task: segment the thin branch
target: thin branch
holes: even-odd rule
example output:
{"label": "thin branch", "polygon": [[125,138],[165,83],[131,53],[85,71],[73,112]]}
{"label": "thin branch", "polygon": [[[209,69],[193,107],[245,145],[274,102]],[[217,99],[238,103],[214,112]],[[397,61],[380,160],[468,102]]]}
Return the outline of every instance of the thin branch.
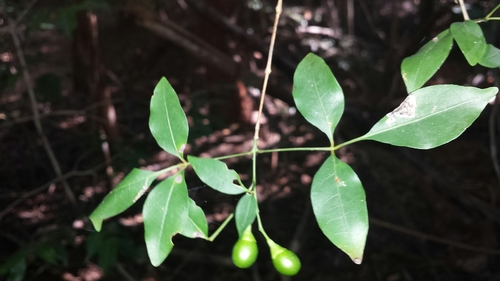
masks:
{"label": "thin branch", "polygon": [[464,20],[470,20],[470,18],[467,11],[464,1],[465,0],[458,0],[460,6],[463,14]]}
{"label": "thin branch", "polygon": [[282,10],[282,0],[278,0],[276,7],[276,14],[273,27],[273,30],[270,43],[269,52],[267,63],[265,71],[265,75],[262,89],[262,93],[259,106],[258,112],[258,116],[256,122],[254,139],[255,143],[259,137],[260,124],[260,120],[262,115],[263,106],[266,93],[267,87],[268,82],[271,71],[272,60],[275,42],[278,24],[279,20]]}
{"label": "thin branch", "polygon": [[61,181],[66,181],[66,179],[76,176],[86,176],[95,174],[95,171],[99,169],[104,168],[108,164],[105,162],[96,166],[91,169],[83,171],[72,171],[58,177],[30,191],[24,194],[20,197],[14,201],[1,212],[0,213],[0,222],[3,218],[3,217],[11,211],[18,205],[27,199],[41,192],[42,192],[48,188],[53,184],[55,184]]}
{"label": "thin branch", "polygon": [[22,12],[20,13],[15,22],[15,25],[19,24],[22,20],[24,17],[33,6],[38,0],[32,0]]}
{"label": "thin branch", "polygon": [[136,279],[132,277],[130,273],[120,264],[122,263],[117,262],[115,266],[115,267],[121,276],[127,281],[136,281]]}
{"label": "thin branch", "polygon": [[[16,32],[15,22],[11,19],[7,13],[6,6],[4,0],[1,0],[1,7],[7,20],[10,31],[17,53],[23,74],[23,78],[27,88],[34,119],[34,124],[39,135],[41,137],[44,148],[49,158],[55,172],[58,177],[62,176],[60,165],[54,154],[54,153],[44,132],[40,120],[35,94],[33,88],[32,81],[27,66],[18,36]],[[64,190],[69,201],[74,205],[76,205],[76,199],[68,183],[64,179],[62,182]]]}
{"label": "thin branch", "polygon": [[471,245],[463,243],[450,240],[436,236],[417,231],[393,224],[371,217],[369,219],[370,223],[398,232],[405,234],[425,240],[447,245],[457,248],[492,255],[500,255],[500,250],[478,247]]}

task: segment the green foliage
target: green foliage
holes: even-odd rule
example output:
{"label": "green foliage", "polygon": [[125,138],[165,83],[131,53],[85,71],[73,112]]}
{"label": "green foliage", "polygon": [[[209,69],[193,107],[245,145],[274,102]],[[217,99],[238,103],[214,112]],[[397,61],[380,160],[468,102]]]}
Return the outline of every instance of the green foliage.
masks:
{"label": "green foliage", "polygon": [[144,204],[143,213],[145,232],[145,239],[148,252],[151,262],[155,266],[159,266],[166,258],[174,246],[172,238],[176,233],[181,233],[185,224],[189,212],[188,205],[188,194],[183,171],[170,177],[158,184],[148,196]]}
{"label": "green foliage", "polygon": [[138,169],[134,169],[120,182],[121,183],[112,190],[103,200],[101,204],[95,209],[89,217],[97,231],[100,231],[102,226],[102,221],[107,218],[114,216],[126,210],[138,200],[142,196],[159,174],[158,172],[154,172]]}
{"label": "green foliage", "polygon": [[294,86],[292,94],[297,108],[306,120],[326,134],[329,139],[331,144],[333,144],[333,132],[344,110],[344,97],[341,87],[324,61],[314,54],[308,54],[299,64],[294,75]]}
{"label": "green foliage", "polygon": [[0,266],[0,276],[7,276],[7,280],[23,280],[26,273],[27,264],[34,260],[40,260],[50,265],[57,265],[61,263],[65,263],[67,259],[66,249],[62,245],[63,241],[74,239],[74,233],[70,231],[65,231],[68,229],[59,229],[52,232],[48,233],[36,240],[25,244],[4,261]]}
{"label": "green foliage", "polygon": [[497,94],[498,89],[494,87],[486,89],[480,89],[473,87],[466,87],[455,85],[437,85],[419,89],[411,94],[394,110],[377,122],[367,134],[359,138],[358,140],[369,139],[399,146],[403,146],[420,149],[430,149],[444,144],[456,138],[465,131],[479,115],[491,98]]}
{"label": "green foliage", "polygon": [[239,234],[240,238],[244,235],[244,231],[253,223],[256,217],[258,205],[255,196],[248,194],[244,194],[240,199],[236,207],[235,212],[235,219],[237,230]]}
{"label": "green foliage", "polygon": [[313,179],[311,190],[311,200],[314,213],[317,221],[322,231],[330,240],[333,243],[347,254],[356,263],[361,263],[368,229],[368,216],[366,204],[365,193],[360,180],[352,169],[345,163],[336,158],[333,153],[323,164],[315,175]]}
{"label": "green foliage", "polygon": [[[362,262],[368,229],[368,215],[364,190],[361,182],[353,169],[335,156],[335,149],[363,140],[370,140],[400,146],[422,149],[434,148],[451,141],[460,135],[474,122],[490,100],[499,90],[494,87],[483,89],[453,85],[439,85],[423,87],[445,61],[455,40],[470,65],[480,64],[487,67],[500,67],[500,50],[487,43],[478,24],[474,20],[456,23],[426,44],[414,55],[402,61],[401,72],[409,95],[398,107],[384,116],[364,135],[338,145],[334,145],[334,131],[344,111],[344,95],[332,72],[321,58],[313,54],[308,55],[299,63],[294,76],[293,98],[299,111],[309,123],[327,135],[330,146],[314,149],[328,152],[329,156],[314,175],[310,196],[314,214],[320,228],[328,239],[358,264]],[[157,267],[166,259],[173,247],[172,237],[178,233],[189,238],[203,238],[212,242],[231,218],[232,214],[210,237],[204,213],[188,196],[184,172],[190,165],[199,178],[206,184],[217,191],[232,195],[241,195],[234,214],[239,238],[233,249],[233,262],[242,269],[252,265],[257,255],[257,246],[250,228],[256,219],[261,233],[266,239],[271,251],[271,258],[276,269],[284,275],[296,275],[301,267],[299,258],[292,252],[274,243],[264,230],[259,213],[258,199],[255,191],[257,180],[255,169],[257,154],[284,151],[306,151],[312,149],[306,147],[265,150],[258,149],[255,137],[252,150],[245,153],[226,156],[222,158],[234,158],[246,155],[253,155],[252,183],[249,188],[245,187],[238,174],[219,159],[201,158],[189,155],[186,162],[183,154],[189,131],[186,117],[174,90],[166,79],[162,78],[156,87],[151,101],[150,130],[160,147],[180,160],[179,164],[154,172],[135,169],[110,193],[89,217],[99,232],[103,220],[122,212],[136,202],[160,174],[176,170],[177,172],[156,185],[147,197],[143,209],[146,247],[152,264]],[[92,253],[98,250],[89,248]]]}
{"label": "green foliage", "polygon": [[453,44],[453,39],[449,30],[445,30],[426,44],[415,54],[402,60],[401,71],[402,77],[406,86],[408,94],[424,85],[438,70],[448,56]]}
{"label": "green foliage", "polygon": [[192,156],[188,156],[188,160],[191,164],[196,173],[205,184],[218,191],[224,193],[234,195],[243,193],[247,191],[245,187],[232,183],[235,181],[240,181],[239,175],[233,170],[229,170],[226,164],[219,160],[208,158],[200,158]]}
{"label": "green foliage", "polygon": [[205,214],[202,209],[198,206],[196,204],[191,198],[188,198],[188,215],[186,223],[181,231],[181,235],[190,238],[201,238],[208,239],[208,225],[206,219]]}
{"label": "green foliage", "polygon": [[149,122],[150,129],[152,134],[161,148],[162,148],[167,152],[181,159],[183,158],[183,152],[187,141],[189,129],[186,116],[182,108],[175,92],[169,82],[164,78],[162,78],[154,90],[154,94],[151,99],[151,112]]}
{"label": "green foliage", "polygon": [[482,58],[486,50],[486,41],[481,29],[479,25],[475,21],[470,20],[460,23],[454,23],[450,26],[450,30],[452,34],[460,49],[471,66],[475,66]]}

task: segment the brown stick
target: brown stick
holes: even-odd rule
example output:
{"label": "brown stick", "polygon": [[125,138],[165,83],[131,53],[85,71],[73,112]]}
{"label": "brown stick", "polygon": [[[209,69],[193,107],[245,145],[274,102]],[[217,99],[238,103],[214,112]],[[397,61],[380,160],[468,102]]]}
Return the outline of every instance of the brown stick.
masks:
{"label": "brown stick", "polygon": [[[48,156],[58,178],[62,176],[60,165],[57,159],[43,130],[42,123],[41,125],[39,114],[37,107],[37,103],[31,79],[18,36],[16,32],[15,22],[8,16],[6,6],[4,0],[1,0],[1,7],[7,20],[10,31],[17,53],[23,74],[23,78],[27,88],[34,119],[33,120],[38,134],[42,140],[43,146]],[[65,179],[62,183],[66,196],[73,205],[76,205],[76,199],[69,185]]]}

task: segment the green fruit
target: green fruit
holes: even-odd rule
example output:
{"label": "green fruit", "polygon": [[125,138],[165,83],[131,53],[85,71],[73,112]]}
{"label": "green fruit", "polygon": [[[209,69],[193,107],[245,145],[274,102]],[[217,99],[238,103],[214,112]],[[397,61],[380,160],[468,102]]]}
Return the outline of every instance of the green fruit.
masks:
{"label": "green fruit", "polygon": [[233,248],[232,254],[232,258],[233,262],[237,267],[242,268],[247,268],[251,266],[256,260],[258,253],[258,249],[256,241],[251,231],[250,225],[244,232],[242,236],[236,243]]}
{"label": "green fruit", "polygon": [[272,261],[274,266],[278,272],[284,275],[291,276],[295,275],[299,272],[301,267],[301,263],[298,257],[291,251],[287,249],[282,247],[270,240],[267,240],[270,247]]}

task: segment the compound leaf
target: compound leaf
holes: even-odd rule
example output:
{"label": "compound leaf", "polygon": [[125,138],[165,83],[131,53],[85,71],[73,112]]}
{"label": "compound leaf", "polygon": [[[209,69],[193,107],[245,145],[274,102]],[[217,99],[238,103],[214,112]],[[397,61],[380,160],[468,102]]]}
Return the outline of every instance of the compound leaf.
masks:
{"label": "compound leaf", "polygon": [[220,192],[232,195],[244,193],[247,189],[239,185],[232,183],[240,178],[234,170],[229,170],[226,164],[222,161],[210,158],[201,158],[193,156],[188,156],[188,161],[190,162],[199,178],[207,185],[216,190]]}
{"label": "compound leaf", "polygon": [[242,196],[239,201],[236,207],[235,212],[235,221],[238,233],[241,240],[243,233],[247,228],[247,227],[253,223],[256,217],[257,211],[257,203],[256,198],[252,195],[247,193]]}
{"label": "compound leaf", "polygon": [[149,257],[151,262],[154,266],[158,266],[164,261],[171,251],[174,245],[171,238],[177,233],[181,233],[186,221],[188,217],[188,194],[183,171],[166,179],[157,185],[149,194],[143,206],[143,216],[145,231],[145,240]]}
{"label": "compound leaf", "polygon": [[313,178],[311,192],[311,200],[314,213],[320,228],[330,241],[348,255],[355,263],[360,264],[363,258],[363,254],[368,230],[368,216],[365,197],[365,193],[360,180],[350,166],[336,158],[333,154],[324,162]]}
{"label": "compound leaf", "polygon": [[483,89],[453,85],[437,85],[419,89],[411,94],[402,102],[400,106],[377,122],[368,133],[358,139],[369,139],[399,146],[403,146],[420,149],[430,149],[446,143],[456,138],[465,131],[479,115],[491,98],[497,94],[499,88],[493,87]]}
{"label": "compound leaf", "polygon": [[449,54],[453,43],[453,39],[449,30],[445,30],[426,44],[415,54],[404,59],[401,65],[401,74],[407,89],[407,92],[410,93],[422,87],[437,71],[441,66]]}
{"label": "compound leaf", "polygon": [[333,132],[344,110],[344,96],[341,88],[331,71],[322,58],[314,54],[310,53],[298,65],[294,75],[293,97],[297,108],[307,121],[326,134],[332,144],[333,142]]}
{"label": "compound leaf", "polygon": [[160,147],[169,153],[179,158],[183,158],[183,153],[187,140],[189,127],[187,121],[186,116],[181,106],[176,93],[165,77],[163,77],[158,83],[154,90],[154,93],[151,99],[150,110],[149,126],[152,134]]}
{"label": "compound leaf", "polygon": [[114,216],[126,210],[140,198],[159,174],[155,172],[134,168],[104,199],[97,208],[93,211],[89,217],[97,231],[100,231],[102,226],[102,221],[107,218]]}
{"label": "compound leaf", "polygon": [[475,21],[471,20],[466,20],[468,21],[458,23],[458,22],[451,24],[450,29],[452,35],[466,59],[471,66],[475,66],[483,57],[487,46],[485,38],[481,29],[479,25]]}

